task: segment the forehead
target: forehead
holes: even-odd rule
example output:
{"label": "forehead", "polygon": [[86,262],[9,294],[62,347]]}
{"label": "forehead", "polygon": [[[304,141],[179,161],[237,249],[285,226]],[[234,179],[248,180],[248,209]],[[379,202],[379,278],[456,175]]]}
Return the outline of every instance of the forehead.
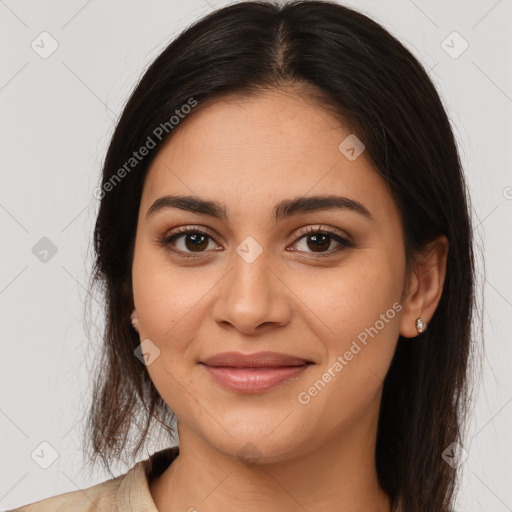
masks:
{"label": "forehead", "polygon": [[352,134],[326,110],[308,96],[278,91],[273,91],[247,97],[225,97],[196,108],[158,153],[148,171],[143,193],[142,205],[147,209],[154,200],[166,194],[183,194],[200,196],[226,204],[228,216],[250,214],[250,210],[270,207],[284,198],[308,195],[335,194],[347,196],[366,204],[378,214],[383,214],[386,209],[392,213],[394,206],[385,183],[370,163],[364,152],[353,161],[339,147]]}

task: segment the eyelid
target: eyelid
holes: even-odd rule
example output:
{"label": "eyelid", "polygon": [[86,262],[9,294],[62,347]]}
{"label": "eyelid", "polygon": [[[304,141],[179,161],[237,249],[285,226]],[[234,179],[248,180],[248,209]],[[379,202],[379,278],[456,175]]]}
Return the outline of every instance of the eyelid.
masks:
{"label": "eyelid", "polygon": [[298,233],[297,231],[294,236],[300,235],[303,236],[312,233],[322,233],[340,237],[348,242],[353,243],[351,239],[350,235],[339,229],[319,224],[315,226],[309,225],[299,229]]}
{"label": "eyelid", "polygon": [[199,225],[188,225],[184,226],[180,226],[176,228],[169,230],[164,237],[167,238],[175,236],[181,234],[186,234],[192,232],[197,232],[205,234],[211,237],[215,242],[217,235],[210,229],[206,227]]}

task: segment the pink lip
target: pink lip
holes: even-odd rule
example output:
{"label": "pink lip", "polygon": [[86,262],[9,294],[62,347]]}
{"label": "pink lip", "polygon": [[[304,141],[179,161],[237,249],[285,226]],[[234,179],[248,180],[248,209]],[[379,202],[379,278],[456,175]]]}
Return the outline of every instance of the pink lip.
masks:
{"label": "pink lip", "polygon": [[261,352],[250,354],[244,354],[236,352],[227,352],[212,356],[200,362],[212,377],[218,382],[229,389],[246,393],[256,393],[268,390],[284,382],[296,379],[313,362],[296,356],[272,352]]}
{"label": "pink lip", "polygon": [[310,366],[308,363],[298,366],[245,368],[227,367],[213,367],[204,365],[204,367],[215,380],[229,389],[249,393],[256,393],[268,390],[284,382],[296,379],[300,373]]}

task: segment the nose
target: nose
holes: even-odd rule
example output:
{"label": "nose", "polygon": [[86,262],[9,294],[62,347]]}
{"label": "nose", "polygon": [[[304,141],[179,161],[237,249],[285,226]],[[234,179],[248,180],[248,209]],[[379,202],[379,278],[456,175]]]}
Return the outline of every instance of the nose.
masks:
{"label": "nose", "polygon": [[218,294],[213,310],[213,318],[223,329],[235,329],[246,335],[257,335],[277,327],[282,327],[289,322],[291,315],[290,300],[292,293],[277,272],[270,267],[266,258],[260,255],[256,260],[250,263],[237,256],[232,267],[221,282],[217,292]]}

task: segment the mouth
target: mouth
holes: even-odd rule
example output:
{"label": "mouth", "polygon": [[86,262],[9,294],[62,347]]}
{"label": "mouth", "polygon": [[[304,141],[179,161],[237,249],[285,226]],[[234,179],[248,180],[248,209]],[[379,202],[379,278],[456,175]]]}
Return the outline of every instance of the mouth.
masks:
{"label": "mouth", "polygon": [[225,388],[242,393],[258,393],[266,391],[286,382],[297,380],[302,373],[315,363],[310,360],[289,355],[270,352],[263,352],[251,354],[245,354],[230,352],[216,355],[199,362],[214,380]]}

